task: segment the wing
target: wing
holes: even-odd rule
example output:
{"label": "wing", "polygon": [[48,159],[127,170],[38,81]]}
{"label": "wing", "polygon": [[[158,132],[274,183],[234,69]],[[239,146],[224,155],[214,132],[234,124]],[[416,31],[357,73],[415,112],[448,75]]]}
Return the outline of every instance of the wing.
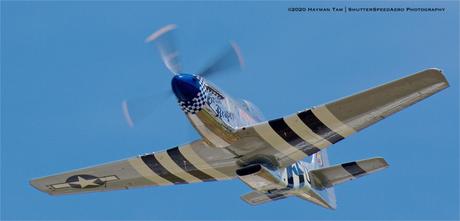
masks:
{"label": "wing", "polygon": [[199,140],[189,144],[172,148],[165,151],[148,154],[123,160],[72,171],[50,176],[36,179],[30,181],[31,185],[38,189],[51,195],[72,194],[72,193],[106,191],[146,186],[156,186],[182,184],[211,181],[230,179],[234,177],[237,167],[235,163],[234,155],[223,149],[208,147],[203,141]]}
{"label": "wing", "polygon": [[359,161],[346,163],[329,167],[322,168],[309,171],[309,175],[312,180],[312,185],[319,189],[328,188],[338,184],[364,176],[378,171],[387,168],[388,166],[387,162],[382,158],[373,158],[371,159],[361,160]]}
{"label": "wing", "polygon": [[[243,156],[240,161],[248,164],[261,158],[266,159],[275,166],[284,167],[315,153],[383,119],[388,116],[405,108],[447,87],[448,83],[439,69],[429,69],[392,82],[334,101],[330,103],[302,111],[285,117],[272,120],[241,129],[237,133],[240,137],[244,138],[240,145],[233,145],[233,151]],[[251,148],[243,148],[249,144],[251,144]]]}

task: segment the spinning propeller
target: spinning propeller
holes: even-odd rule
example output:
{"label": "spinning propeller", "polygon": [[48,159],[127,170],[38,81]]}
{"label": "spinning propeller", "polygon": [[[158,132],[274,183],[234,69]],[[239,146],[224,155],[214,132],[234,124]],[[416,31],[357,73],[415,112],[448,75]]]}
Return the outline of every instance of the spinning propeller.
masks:
{"label": "spinning propeller", "polygon": [[[174,34],[177,27],[175,24],[169,24],[160,29],[147,37],[145,41],[146,43],[153,42],[155,43],[160,53],[163,62],[167,69],[175,75],[175,76],[183,74],[182,67],[180,63],[180,55],[175,42],[175,36]],[[196,74],[202,77],[208,77],[212,75],[236,68],[243,68],[244,62],[240,50],[237,44],[231,41],[229,47],[225,48],[217,57],[204,68]],[[158,96],[149,96],[147,97],[125,100],[122,103],[123,114],[129,126],[133,127],[135,123],[143,119],[152,113],[156,109],[158,105],[165,102],[159,102],[154,98]],[[170,95],[173,93],[169,92],[167,93]],[[162,96],[166,98],[170,96]]]}

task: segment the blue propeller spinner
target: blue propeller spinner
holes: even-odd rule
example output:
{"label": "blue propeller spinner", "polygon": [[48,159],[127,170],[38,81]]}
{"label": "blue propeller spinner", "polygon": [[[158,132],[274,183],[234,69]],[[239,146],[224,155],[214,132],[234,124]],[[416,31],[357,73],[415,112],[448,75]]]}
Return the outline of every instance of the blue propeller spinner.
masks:
{"label": "blue propeller spinner", "polygon": [[206,103],[206,99],[207,99],[205,91],[205,86],[202,78],[196,75],[186,74],[176,74],[172,79],[171,83],[172,89],[174,93],[178,100],[179,105],[184,112],[193,114],[199,111],[203,108]]}

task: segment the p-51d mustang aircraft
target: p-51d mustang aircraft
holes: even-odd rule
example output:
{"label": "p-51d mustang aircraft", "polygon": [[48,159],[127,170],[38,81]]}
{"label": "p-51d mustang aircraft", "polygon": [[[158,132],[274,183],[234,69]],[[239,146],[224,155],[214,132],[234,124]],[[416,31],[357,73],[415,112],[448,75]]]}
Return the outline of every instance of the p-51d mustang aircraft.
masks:
{"label": "p-51d mustang aircraft", "polygon": [[[179,64],[178,54],[172,39],[176,25],[168,25],[148,37],[147,41],[153,41],[157,44],[164,63],[169,70],[174,73],[171,84],[174,93],[182,110],[201,136],[198,140],[162,151],[139,156],[128,159],[72,171],[32,180],[31,185],[44,192],[55,195],[114,190],[148,186],[159,186],[224,180],[238,178],[254,190],[240,198],[252,205],[256,205],[293,196],[310,201],[326,208],[335,209],[336,205],[334,190],[335,185],[384,169],[389,166],[383,158],[379,157],[329,166],[326,148],[355,133],[447,87],[448,83],[439,69],[428,69],[362,92],[322,105],[310,108],[281,118],[265,121],[257,108],[248,101],[236,101],[204,78],[219,71],[241,65],[242,60],[238,47],[234,44],[214,62],[197,75],[183,73]],[[133,125],[136,120],[126,101],[122,106],[129,125]],[[311,162],[304,161],[308,156]]]}

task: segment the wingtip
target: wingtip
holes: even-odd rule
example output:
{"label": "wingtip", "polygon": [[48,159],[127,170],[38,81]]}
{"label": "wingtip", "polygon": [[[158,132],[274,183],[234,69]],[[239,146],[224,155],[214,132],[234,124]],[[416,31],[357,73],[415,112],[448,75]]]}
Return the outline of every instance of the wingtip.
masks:
{"label": "wingtip", "polygon": [[377,157],[377,158],[382,164],[382,166],[383,164],[385,168],[389,167],[389,165],[387,161],[382,157]]}
{"label": "wingtip", "polygon": [[422,72],[426,72],[427,74],[431,74],[431,76],[441,82],[445,83],[448,88],[450,85],[445,75],[443,70],[439,68],[435,68],[429,68]]}
{"label": "wingtip", "polygon": [[36,189],[37,190],[41,191],[39,192],[47,193],[48,195],[52,195],[48,189],[44,188],[38,181],[38,179],[33,179],[29,180],[29,185]]}
{"label": "wingtip", "polygon": [[426,69],[428,70],[431,70],[441,72],[442,74],[443,70],[442,69],[434,67],[430,68]]}

